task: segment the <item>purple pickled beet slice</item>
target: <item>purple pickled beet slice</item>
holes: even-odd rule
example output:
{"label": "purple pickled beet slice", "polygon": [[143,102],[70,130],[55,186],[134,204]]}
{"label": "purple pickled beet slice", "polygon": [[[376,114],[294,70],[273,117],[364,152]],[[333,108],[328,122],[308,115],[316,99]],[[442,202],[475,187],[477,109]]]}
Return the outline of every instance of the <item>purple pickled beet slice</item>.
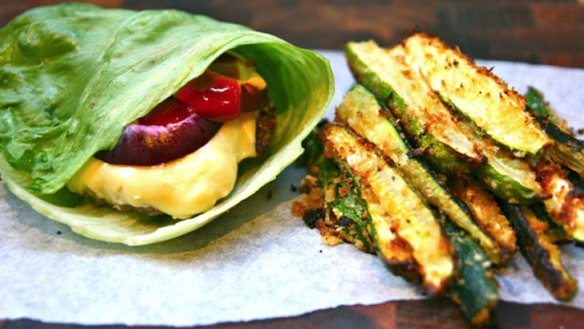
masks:
{"label": "purple pickled beet slice", "polygon": [[161,103],[145,117],[125,127],[121,137],[115,148],[110,151],[99,152],[96,157],[111,164],[147,166],[165,163],[180,158],[195,151],[209,141],[221,127],[221,123],[209,121],[197,114],[187,105],[175,99],[171,98]]}

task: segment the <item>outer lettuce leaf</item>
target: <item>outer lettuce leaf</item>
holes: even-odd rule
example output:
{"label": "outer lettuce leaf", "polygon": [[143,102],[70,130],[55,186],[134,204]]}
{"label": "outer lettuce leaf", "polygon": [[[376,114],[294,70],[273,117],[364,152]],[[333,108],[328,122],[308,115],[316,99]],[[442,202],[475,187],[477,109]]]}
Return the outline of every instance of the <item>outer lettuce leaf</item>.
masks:
{"label": "outer lettuce leaf", "polygon": [[[0,172],[11,191],[45,216],[70,226],[74,231],[91,238],[134,245],[148,244],[169,239],[194,230],[233,207],[273,179],[302,153],[301,142],[325,113],[333,94],[334,84],[331,70],[327,61],[316,53],[295,47],[273,36],[253,31],[244,27],[175,11],[152,11],[104,10],[90,5],[70,4],[34,9],[16,18],[0,31]],[[166,217],[148,218],[137,213],[119,212],[109,207],[99,207],[67,191],[64,186],[76,171],[97,151],[114,147],[125,125],[144,115],[155,105],[174,93],[179,87],[202,73],[212,61],[226,51],[235,51],[252,60],[260,74],[267,80],[269,96],[278,108],[278,124],[266,156],[246,162],[240,169],[240,176],[232,193],[210,210],[193,218],[176,222]]]}

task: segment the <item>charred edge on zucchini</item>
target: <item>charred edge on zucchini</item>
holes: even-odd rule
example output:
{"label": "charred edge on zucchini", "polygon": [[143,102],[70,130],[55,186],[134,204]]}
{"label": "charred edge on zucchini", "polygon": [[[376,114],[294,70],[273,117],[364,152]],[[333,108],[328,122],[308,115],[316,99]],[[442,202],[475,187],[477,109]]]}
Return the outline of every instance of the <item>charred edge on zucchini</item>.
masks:
{"label": "charred edge on zucchini", "polygon": [[[354,132],[371,143],[398,168],[410,185],[422,194],[428,202],[439,209],[477,240],[485,250],[492,262],[499,263],[507,259],[509,250],[502,250],[493,238],[486,235],[484,231],[476,225],[476,220],[468,208],[453,196],[421,161],[416,157],[410,156],[413,151],[400,133],[397,126],[392,120],[392,116],[377,100],[374,95],[361,85],[356,85],[344,98],[342,103],[336,109],[336,120],[343,123]],[[515,250],[513,238],[513,246],[510,250]]]}
{"label": "charred edge on zucchini", "polygon": [[512,89],[487,69],[479,66],[457,49],[446,46],[439,38],[423,33],[415,33],[402,42],[406,49],[405,62],[427,78],[432,88],[445,100],[451,104],[496,141],[505,146],[520,153],[536,154],[545,147],[552,143],[544,131],[537,125],[525,110],[525,98]]}
{"label": "charred edge on zucchini", "polygon": [[491,310],[496,306],[498,299],[497,284],[492,271],[490,263],[480,246],[465,232],[459,228],[447,218],[442,218],[442,224],[447,235],[454,248],[457,259],[457,275],[451,288],[452,297],[454,301],[458,303],[469,321],[475,325],[482,325],[487,323],[490,317]]}
{"label": "charred edge on zucchini", "polygon": [[535,89],[530,87],[526,95],[527,101],[527,108],[535,119],[547,133],[555,142],[550,149],[546,152],[551,159],[564,165],[580,175],[580,177],[584,177],[584,142],[577,139],[570,130],[566,122],[558,117],[557,115],[545,100],[543,94]]}
{"label": "charred edge on zucchini", "polygon": [[[455,120],[426,85],[421,83],[418,76],[394,56],[389,56],[387,52],[372,41],[359,43],[349,42],[345,49],[350,67],[357,80],[367,88],[375,93],[403,124],[404,129],[408,132],[414,141],[420,153],[424,153],[433,166],[440,168],[444,171],[454,171],[468,173],[472,167],[468,164],[476,164],[484,161],[475,146],[463,132],[459,131],[451,121]],[[426,108],[433,106],[443,109],[438,115],[427,112]]]}
{"label": "charred edge on zucchini", "polygon": [[553,138],[555,142],[550,149],[546,152],[553,160],[566,166],[581,176],[579,177],[584,177],[584,142],[577,139],[570,134],[566,133],[559,127],[542,117],[535,115],[536,121],[538,121],[545,131]]}
{"label": "charred edge on zucchini", "polygon": [[343,127],[338,125],[326,125],[321,132],[321,140],[325,147],[325,155],[334,157],[336,161],[343,165],[355,180],[367,205],[376,233],[376,240],[380,257],[386,261],[392,270],[408,278],[410,273],[417,272],[422,279],[423,285],[430,293],[443,291],[452,275],[453,267],[450,245],[447,239],[442,233],[440,225],[434,216],[431,210],[395,169],[373,151],[373,147],[361,139],[353,135]]}
{"label": "charred edge on zucchini", "polygon": [[543,158],[537,166],[538,176],[544,192],[551,197],[542,201],[548,213],[553,221],[561,225],[570,237],[580,242],[584,242],[584,197],[578,194],[571,182],[567,177],[567,173],[559,166]]}
{"label": "charred edge on zucchini", "polygon": [[534,274],[550,292],[554,297],[560,300],[569,300],[573,297],[577,290],[577,282],[564,268],[561,261],[561,253],[559,248],[553,242],[551,237],[547,235],[548,226],[546,222],[537,218],[531,210],[512,205],[503,200],[499,200],[501,206],[510,220],[517,234],[519,249],[532,268]]}
{"label": "charred edge on zucchini", "polygon": [[477,182],[470,179],[466,180],[461,178],[448,180],[450,190],[455,196],[469,207],[482,230],[487,233],[489,237],[495,241],[501,254],[500,265],[511,259],[515,253],[516,249],[516,235],[508,220],[502,212],[493,196],[481,187]]}
{"label": "charred edge on zucchini", "polygon": [[564,169],[568,174],[567,178],[568,178],[571,183],[573,184],[577,194],[582,195],[584,195],[584,179],[579,175],[575,172],[569,169],[564,168]]}

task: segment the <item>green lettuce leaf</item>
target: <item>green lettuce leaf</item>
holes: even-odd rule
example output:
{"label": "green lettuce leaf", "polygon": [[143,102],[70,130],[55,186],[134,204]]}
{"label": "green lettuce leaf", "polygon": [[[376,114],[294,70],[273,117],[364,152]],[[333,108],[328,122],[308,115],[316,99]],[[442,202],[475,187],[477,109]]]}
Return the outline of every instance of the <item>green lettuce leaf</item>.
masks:
{"label": "green lettuce leaf", "polygon": [[[190,232],[230,209],[273,179],[302,153],[301,142],[324,114],[333,95],[334,83],[329,63],[321,55],[294,46],[276,37],[240,26],[172,10],[143,11],[115,10],[80,4],[68,4],[34,9],[16,18],[0,31],[0,173],[12,192],[45,216],[70,226],[74,231],[91,238],[134,245],[147,244],[165,240]],[[114,148],[125,126],[143,115],[190,80],[198,76],[218,57],[226,51],[236,52],[253,61],[257,70],[267,82],[269,96],[278,109],[277,126],[266,155],[260,159],[247,160],[241,166],[237,184],[231,194],[209,211],[187,220],[174,221],[165,216],[150,218],[137,213],[117,211],[109,207],[100,207],[67,191],[64,185],[96,151]]]}

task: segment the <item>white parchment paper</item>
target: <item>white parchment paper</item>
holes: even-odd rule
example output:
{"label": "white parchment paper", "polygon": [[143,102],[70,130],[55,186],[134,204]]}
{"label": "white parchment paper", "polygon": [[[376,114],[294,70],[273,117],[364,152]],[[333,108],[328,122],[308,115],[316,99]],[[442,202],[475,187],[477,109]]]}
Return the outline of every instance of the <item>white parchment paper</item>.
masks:
{"label": "white parchment paper", "polygon": [[[86,324],[192,325],[296,315],[320,309],[349,304],[370,304],[399,299],[424,298],[415,287],[390,274],[376,257],[362,253],[349,245],[330,247],[322,244],[318,232],[307,228],[302,221],[289,215],[291,202],[298,195],[293,190],[305,173],[302,169],[290,167],[276,180],[230,212],[197,231],[172,241],[144,247],[130,247],[93,241],[74,234],[67,227],[51,221],[36,213],[0,186],[0,318],[9,319],[26,317],[45,321]],[[523,93],[529,83],[544,91],[554,107],[576,128],[584,127],[584,70],[488,61],[480,61]],[[511,263],[503,276],[498,276],[501,296],[504,300],[526,302],[556,302],[533,276],[525,261],[519,255]],[[337,80],[337,91],[333,104],[339,104],[342,94],[354,83],[340,52],[322,51],[331,61]],[[563,247],[565,264],[572,275],[580,280],[580,291],[584,290],[584,248],[568,245]],[[580,292],[569,305],[584,308],[584,292]]]}

